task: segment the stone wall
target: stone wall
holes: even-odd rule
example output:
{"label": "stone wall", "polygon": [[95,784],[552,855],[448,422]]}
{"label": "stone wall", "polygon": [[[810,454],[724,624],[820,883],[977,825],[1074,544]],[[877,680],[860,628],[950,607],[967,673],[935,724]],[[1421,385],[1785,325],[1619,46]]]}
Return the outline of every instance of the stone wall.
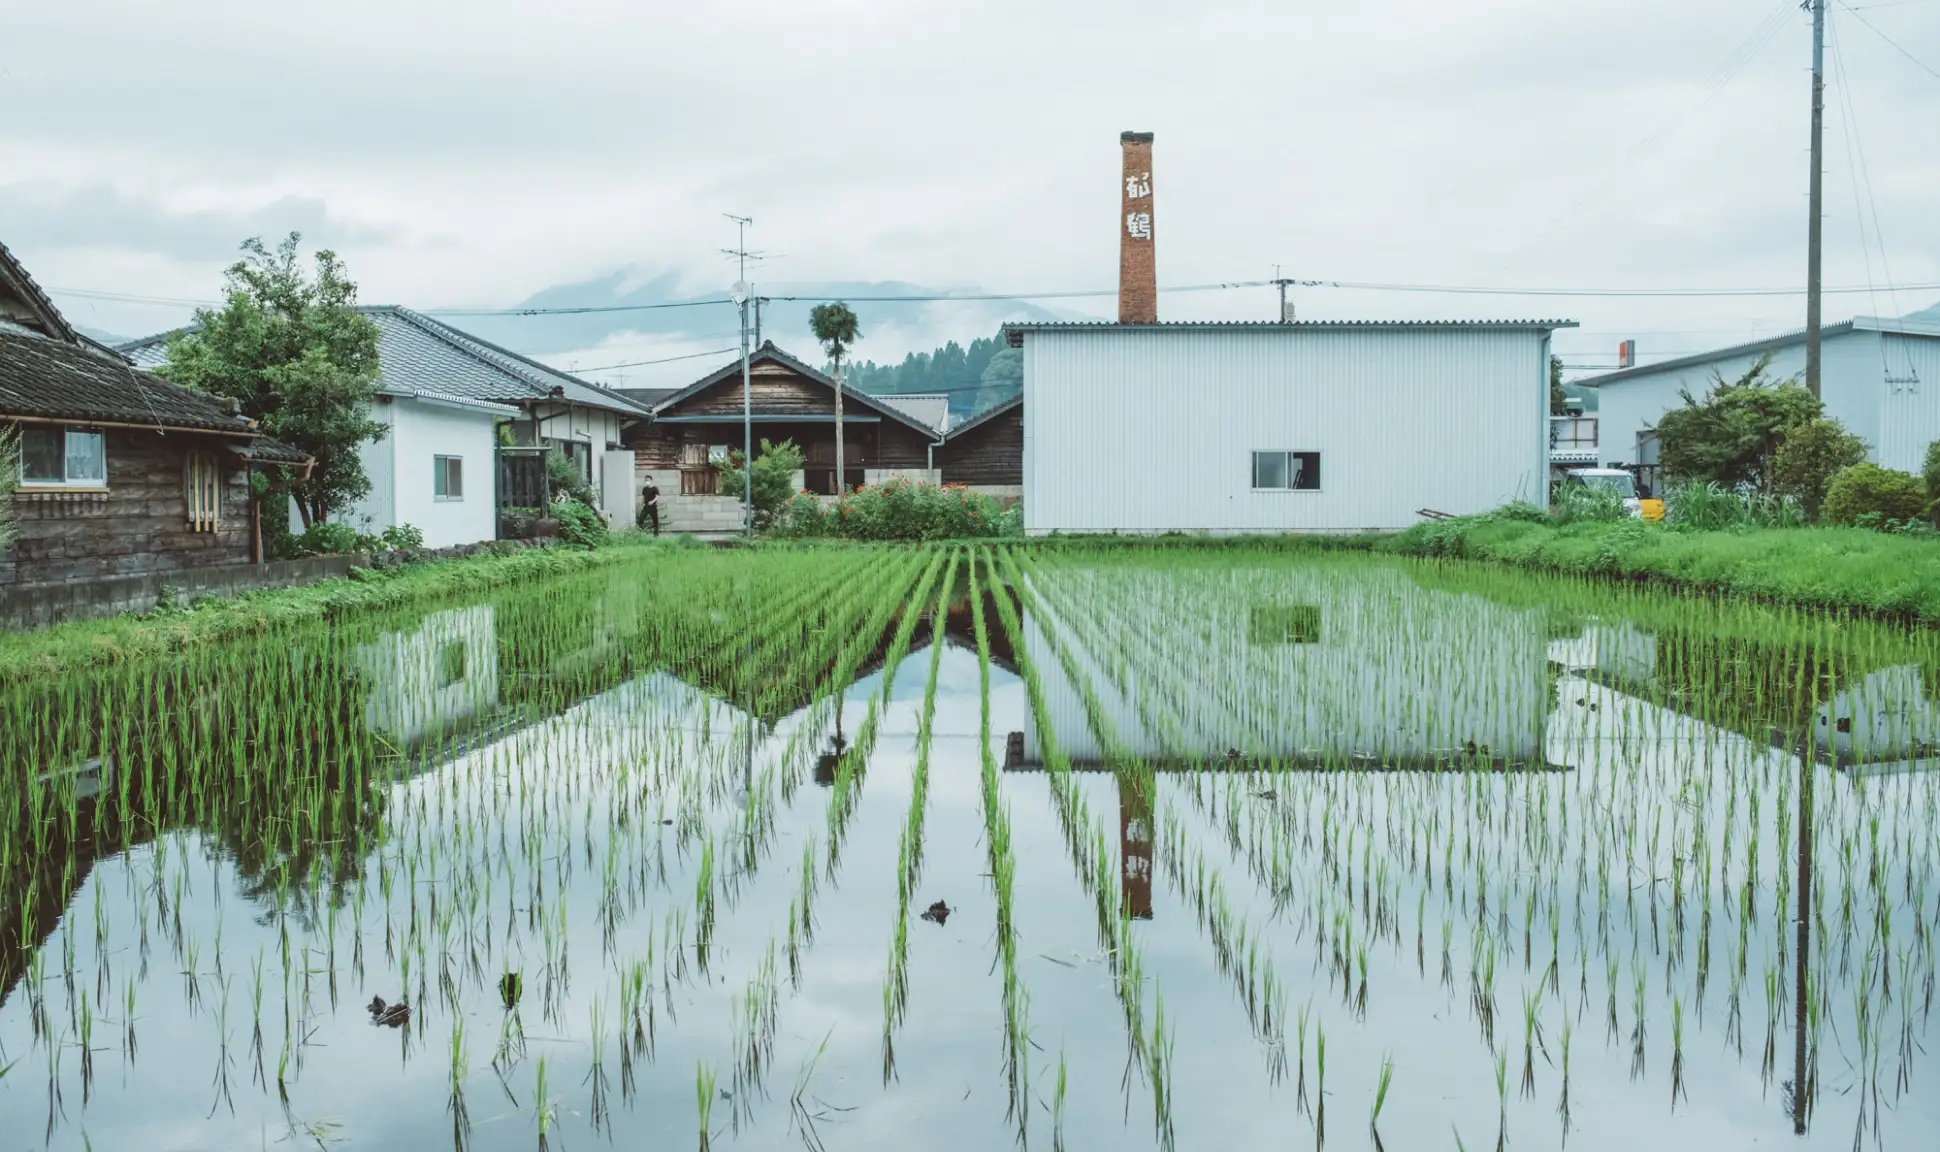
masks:
{"label": "stone wall", "polygon": [[[12,497],[16,534],[12,548],[0,554],[0,586],[73,582],[249,562],[254,535],[246,465],[223,449],[221,440],[185,433],[106,429],[107,484],[104,490],[22,490]],[[224,470],[219,528],[196,532],[188,522],[184,471],[187,455],[193,451],[211,452]]]}

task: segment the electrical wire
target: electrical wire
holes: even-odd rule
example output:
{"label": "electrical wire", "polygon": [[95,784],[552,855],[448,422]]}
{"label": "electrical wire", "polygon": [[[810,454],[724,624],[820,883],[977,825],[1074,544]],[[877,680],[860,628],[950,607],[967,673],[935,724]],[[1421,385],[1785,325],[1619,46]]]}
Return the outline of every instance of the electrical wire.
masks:
{"label": "electrical wire", "polygon": [[[1861,15],[1858,9],[1843,2],[1839,5],[1852,15],[1861,23],[1916,66],[1935,78],[1940,80],[1940,72],[1917,57]],[[1866,7],[1878,7],[1887,5],[1870,5]]]}
{"label": "electrical wire", "polygon": [[566,369],[575,374],[609,371],[619,369],[669,363],[737,352],[739,348],[731,347],[727,348],[656,359],[642,360],[595,367]]}

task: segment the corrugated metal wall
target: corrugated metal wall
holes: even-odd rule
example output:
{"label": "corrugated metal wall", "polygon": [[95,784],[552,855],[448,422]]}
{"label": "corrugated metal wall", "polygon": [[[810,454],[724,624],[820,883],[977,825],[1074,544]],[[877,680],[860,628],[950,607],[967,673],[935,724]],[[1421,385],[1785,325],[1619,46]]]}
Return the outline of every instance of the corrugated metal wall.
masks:
{"label": "corrugated metal wall", "polygon": [[[1535,330],[1327,330],[1265,327],[1251,330],[1123,329],[1030,332],[1025,336],[1025,519],[1029,532],[1340,531],[1401,528],[1419,521],[1418,508],[1472,514],[1518,498],[1543,502],[1547,487],[1547,335]],[[1253,490],[1250,454],[1258,449],[1321,452],[1320,492]]]}
{"label": "corrugated metal wall", "polygon": [[1887,334],[1882,336],[1881,361],[1874,369],[1882,374],[1882,415],[1876,460],[1884,466],[1918,474],[1922,470],[1928,444],[1940,439],[1940,339]]}
{"label": "corrugated metal wall", "polygon": [[[1764,353],[1755,353],[1626,378],[1599,388],[1600,454],[1604,461],[1636,462],[1636,433],[1655,424],[1664,413],[1682,404],[1681,388],[1700,400],[1713,386],[1714,371],[1729,382],[1747,373]],[[1881,399],[1882,368],[1880,334],[1870,330],[1849,330],[1826,338],[1822,348],[1822,391],[1827,413],[1875,447],[1889,430],[1882,426]],[[1802,343],[1775,351],[1766,378],[1777,381],[1804,374],[1804,354]]]}

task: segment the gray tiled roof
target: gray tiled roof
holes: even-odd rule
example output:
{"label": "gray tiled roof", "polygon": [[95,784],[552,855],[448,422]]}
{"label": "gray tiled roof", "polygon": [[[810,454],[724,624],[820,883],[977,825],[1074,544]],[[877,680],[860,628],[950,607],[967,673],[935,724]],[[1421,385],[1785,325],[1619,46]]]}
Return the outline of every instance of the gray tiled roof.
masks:
{"label": "gray tiled roof", "polygon": [[943,394],[891,393],[871,393],[872,398],[877,402],[893,408],[929,427],[936,434],[940,435],[949,422],[949,397]]}
{"label": "gray tiled roof", "polygon": [[[780,349],[770,339],[750,353],[749,364],[770,362],[782,365],[809,380],[833,390],[837,383],[832,377]],[[841,387],[843,396],[860,403],[867,409],[889,418],[915,431],[933,436],[937,434],[937,430],[900,409],[883,402],[883,398],[859,391],[851,384],[844,382]],[[734,359],[691,384],[672,393],[655,404],[654,413],[659,416],[683,401],[723,380],[740,373],[741,362],[738,354]]]}
{"label": "gray tiled roof", "polygon": [[249,459],[298,464],[310,459],[306,452],[262,436],[252,423],[237,413],[232,402],[174,384],[89,344],[60,340],[0,321],[0,415],[209,432],[247,441],[239,450]]}
{"label": "gray tiled roof", "polygon": [[[359,308],[379,329],[379,390],[398,395],[433,393],[510,405],[551,398],[553,389],[559,389],[562,401],[644,419],[647,408],[625,397],[502,348],[422,314],[400,306],[364,306]],[[167,332],[122,346],[120,350],[138,363],[154,366],[165,364]]]}

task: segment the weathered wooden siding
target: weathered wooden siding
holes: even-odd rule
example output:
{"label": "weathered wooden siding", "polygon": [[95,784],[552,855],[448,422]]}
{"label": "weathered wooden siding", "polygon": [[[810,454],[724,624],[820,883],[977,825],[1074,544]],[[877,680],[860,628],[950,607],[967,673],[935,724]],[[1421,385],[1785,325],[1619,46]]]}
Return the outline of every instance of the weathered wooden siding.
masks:
{"label": "weathered wooden siding", "polygon": [[[0,585],[74,582],[112,576],[163,572],[210,565],[246,563],[251,560],[252,512],[245,465],[221,450],[220,441],[184,433],[159,434],[109,428],[106,433],[107,492],[20,491],[13,497],[16,538],[10,550],[0,553]],[[188,523],[183,464],[189,451],[212,451],[223,470],[221,524],[215,531],[193,531]]]}
{"label": "weathered wooden siding", "polygon": [[1024,426],[1022,405],[971,429],[938,449],[935,455],[945,484],[993,485],[1022,485],[1022,471]]}
{"label": "weathered wooden siding", "polygon": [[878,427],[879,433],[876,458],[869,461],[867,466],[884,469],[919,469],[928,467],[929,447],[933,441],[908,427],[885,419]]}
{"label": "weathered wooden siding", "polygon": [[[825,415],[833,413],[833,393],[829,388],[808,379],[781,365],[766,363],[754,365],[750,370],[749,393],[754,411],[772,414],[791,413]],[[667,415],[737,415],[743,411],[742,381],[737,374],[711,386],[668,411]]]}

